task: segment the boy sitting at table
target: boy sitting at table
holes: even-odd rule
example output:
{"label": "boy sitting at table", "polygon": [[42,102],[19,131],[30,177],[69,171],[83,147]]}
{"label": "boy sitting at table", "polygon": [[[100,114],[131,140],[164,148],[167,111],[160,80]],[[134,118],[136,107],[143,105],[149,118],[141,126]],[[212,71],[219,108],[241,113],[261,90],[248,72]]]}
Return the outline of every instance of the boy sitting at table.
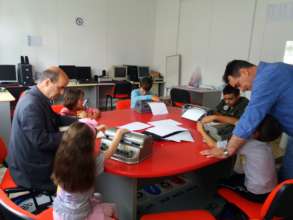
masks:
{"label": "boy sitting at table", "polygon": [[144,100],[155,101],[155,102],[160,101],[159,97],[157,96],[151,95],[153,94],[149,91],[152,87],[153,80],[149,77],[145,77],[140,80],[140,84],[138,89],[133,90],[131,93],[131,108],[135,108],[136,102],[140,100]]}
{"label": "boy sitting at table", "polygon": [[[273,141],[281,135],[281,127],[277,120],[268,115],[263,120],[251,138],[236,154],[243,156],[244,160],[242,165],[243,170],[243,174],[237,173],[233,174],[229,179],[220,184],[236,191],[248,199],[257,202],[263,202],[271,191],[276,185],[278,181],[277,180],[275,161],[272,152],[271,146],[267,142]],[[227,143],[227,140],[217,142],[209,136],[203,128],[202,122],[197,122],[197,129],[209,147],[221,151],[225,151]],[[201,153],[205,156],[204,152]]]}

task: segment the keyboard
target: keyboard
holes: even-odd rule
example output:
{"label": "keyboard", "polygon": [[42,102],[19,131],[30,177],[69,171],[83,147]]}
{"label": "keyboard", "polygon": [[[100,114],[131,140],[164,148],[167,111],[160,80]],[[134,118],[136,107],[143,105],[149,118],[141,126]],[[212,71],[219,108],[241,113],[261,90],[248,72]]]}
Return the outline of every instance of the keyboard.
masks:
{"label": "keyboard", "polygon": [[98,83],[94,80],[79,80],[78,83],[81,84],[89,84]]}

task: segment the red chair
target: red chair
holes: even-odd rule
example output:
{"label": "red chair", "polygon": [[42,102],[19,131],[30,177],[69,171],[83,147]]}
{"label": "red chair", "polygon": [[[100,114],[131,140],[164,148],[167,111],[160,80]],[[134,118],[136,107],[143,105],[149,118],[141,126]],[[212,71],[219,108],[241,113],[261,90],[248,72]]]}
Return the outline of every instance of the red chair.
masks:
{"label": "red chair", "polygon": [[129,99],[130,97],[131,92],[132,88],[132,84],[126,81],[122,81],[120,82],[116,82],[111,93],[106,95],[106,109],[108,109],[108,100],[110,100],[111,110],[113,109],[113,99]]}
{"label": "red chair", "polygon": [[239,208],[248,218],[248,219],[259,220],[284,219],[283,218],[289,219],[293,219],[293,179],[290,179],[283,182],[278,185],[274,189],[269,195],[263,204],[250,201],[244,198],[236,192],[232,190],[222,187],[218,190],[218,194],[226,200],[231,204]]}
{"label": "red chair", "polygon": [[141,217],[140,220],[216,220],[216,218],[207,211],[203,210],[192,210],[188,211],[184,211],[166,212],[154,214],[148,214]]}
{"label": "red chair", "polygon": [[52,109],[55,113],[59,113],[62,109],[64,106],[65,105],[57,104],[56,105],[52,105],[51,107]]}
{"label": "red chair", "polygon": [[[3,190],[14,188],[18,187],[17,186],[13,180],[10,174],[9,169],[6,169],[6,170],[2,178],[2,180],[0,184],[0,188]],[[5,144],[2,138],[0,136],[0,163],[6,165],[5,163],[5,159],[7,155],[7,149]]]}
{"label": "red chair", "polygon": [[49,208],[39,214],[36,215],[29,212],[16,205],[16,204],[12,202],[10,198],[8,197],[4,191],[0,189],[0,207],[1,213],[5,219],[14,219],[19,220],[17,219],[26,220],[33,220],[31,219],[38,220],[53,220],[53,209],[51,208]]}
{"label": "red chair", "polygon": [[188,91],[181,89],[176,88],[172,88],[170,92],[171,101],[173,106],[179,107],[181,108],[182,106],[186,104],[190,104],[191,103],[191,99],[189,91]]}
{"label": "red chair", "polygon": [[120,100],[116,102],[116,109],[130,109],[131,104],[131,100],[129,99],[125,99],[127,100]]}

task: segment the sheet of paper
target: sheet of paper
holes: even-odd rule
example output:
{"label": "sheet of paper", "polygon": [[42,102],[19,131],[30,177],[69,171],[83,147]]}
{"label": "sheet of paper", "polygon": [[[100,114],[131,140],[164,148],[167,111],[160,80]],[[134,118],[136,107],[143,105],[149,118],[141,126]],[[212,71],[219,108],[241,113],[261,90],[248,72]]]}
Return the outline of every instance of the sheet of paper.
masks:
{"label": "sheet of paper", "polygon": [[198,121],[206,112],[205,110],[198,108],[192,108],[187,110],[186,110],[182,116],[184,118],[194,121]]}
{"label": "sheet of paper", "polygon": [[147,129],[146,131],[150,132],[157,135],[161,137],[163,137],[167,135],[171,134],[175,132],[184,131],[188,129],[181,127],[173,125],[174,126],[157,126]]}
{"label": "sheet of paper", "polygon": [[104,132],[100,131],[98,131],[96,137],[97,138],[101,138],[105,137],[105,136]]}
{"label": "sheet of paper", "polygon": [[166,106],[165,103],[161,102],[148,102],[149,105],[151,109],[153,115],[157,115],[168,114],[168,111]]}
{"label": "sheet of paper", "polygon": [[124,128],[129,130],[132,131],[141,130],[151,127],[151,125],[145,123],[139,122],[133,122],[122,126],[120,126],[120,128]]}
{"label": "sheet of paper", "polygon": [[161,120],[148,122],[148,124],[150,124],[154,126],[173,126],[182,125],[182,123],[176,121],[171,119],[164,119],[166,120]]}
{"label": "sheet of paper", "polygon": [[178,142],[185,141],[191,142],[194,142],[194,140],[190,132],[189,131],[186,131],[179,133],[168,137],[164,139],[167,140]]}

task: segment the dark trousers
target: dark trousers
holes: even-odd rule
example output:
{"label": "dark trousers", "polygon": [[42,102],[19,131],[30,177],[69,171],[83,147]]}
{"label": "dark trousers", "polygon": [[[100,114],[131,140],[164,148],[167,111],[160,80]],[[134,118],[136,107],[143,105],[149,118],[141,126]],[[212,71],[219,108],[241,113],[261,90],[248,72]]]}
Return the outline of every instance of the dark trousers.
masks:
{"label": "dark trousers", "polygon": [[233,174],[229,179],[223,180],[219,185],[230,189],[240,194],[245,198],[251,201],[262,203],[264,202],[264,201],[267,197],[269,193],[263,194],[255,194],[248,191],[244,184],[244,179],[245,175],[243,174]]}

